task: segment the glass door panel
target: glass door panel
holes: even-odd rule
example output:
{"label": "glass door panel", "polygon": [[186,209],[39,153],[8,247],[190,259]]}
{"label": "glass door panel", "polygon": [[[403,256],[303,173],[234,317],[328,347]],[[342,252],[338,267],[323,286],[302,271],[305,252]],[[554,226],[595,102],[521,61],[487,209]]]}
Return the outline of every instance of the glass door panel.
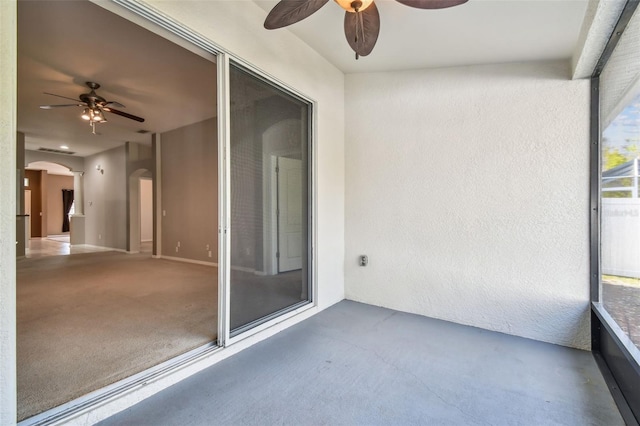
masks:
{"label": "glass door panel", "polygon": [[252,327],[309,301],[310,208],[309,121],[310,105],[237,66],[231,64],[230,69],[230,290],[230,328],[233,335]]}

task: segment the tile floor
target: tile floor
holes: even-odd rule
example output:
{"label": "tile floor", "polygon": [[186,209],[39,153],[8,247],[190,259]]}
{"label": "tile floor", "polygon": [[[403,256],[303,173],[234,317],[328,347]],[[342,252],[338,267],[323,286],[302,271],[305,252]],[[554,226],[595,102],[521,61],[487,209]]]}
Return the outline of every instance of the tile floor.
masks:
{"label": "tile floor", "polygon": [[[30,239],[28,247],[26,251],[26,258],[38,258],[43,257],[87,253],[105,251],[110,251],[110,249],[87,245],[77,245],[71,246],[68,233],[65,235],[52,235],[45,238],[34,238]],[[151,252],[152,248],[152,242],[143,242],[141,245],[141,252]]]}

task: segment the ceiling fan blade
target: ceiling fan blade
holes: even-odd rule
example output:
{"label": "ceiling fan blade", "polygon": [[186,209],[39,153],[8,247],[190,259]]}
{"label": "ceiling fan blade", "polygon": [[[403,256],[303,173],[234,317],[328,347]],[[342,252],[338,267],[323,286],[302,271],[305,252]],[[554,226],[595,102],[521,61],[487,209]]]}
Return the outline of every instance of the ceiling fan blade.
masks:
{"label": "ceiling fan blade", "polygon": [[359,56],[366,56],[371,53],[377,41],[380,29],[380,18],[378,10],[374,2],[363,11],[357,13],[345,12],[344,27],[345,35],[349,45],[356,53],[356,58]]}
{"label": "ceiling fan blade", "polygon": [[144,122],[145,120],[146,119],[137,116],[114,109],[110,107],[103,107],[104,111],[105,111],[133,120],[140,122]]}
{"label": "ceiling fan blade", "polygon": [[101,105],[103,107],[111,107],[122,108],[126,108],[126,106],[116,101],[108,101]]}
{"label": "ceiling fan blade", "polygon": [[465,3],[469,0],[395,0],[407,6],[422,9],[442,9],[457,6]]}
{"label": "ceiling fan blade", "polygon": [[284,27],[300,21],[310,16],[318,10],[330,0],[281,0],[269,13],[265,21],[264,26],[267,29],[275,29]]}
{"label": "ceiling fan blade", "polygon": [[77,104],[67,104],[47,105],[40,105],[40,108],[43,109],[52,109],[61,107],[80,106],[85,106],[85,104],[75,103]]}
{"label": "ceiling fan blade", "polygon": [[78,102],[82,102],[81,100],[68,97],[51,93],[45,92],[43,92],[44,94],[59,97],[65,99],[72,100]]}

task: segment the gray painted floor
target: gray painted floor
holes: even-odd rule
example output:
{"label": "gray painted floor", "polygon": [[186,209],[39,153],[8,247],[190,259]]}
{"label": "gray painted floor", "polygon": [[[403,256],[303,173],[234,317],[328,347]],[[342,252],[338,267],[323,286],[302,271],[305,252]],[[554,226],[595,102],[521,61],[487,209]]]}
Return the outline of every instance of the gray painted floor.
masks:
{"label": "gray painted floor", "polygon": [[624,425],[593,358],[590,353],[348,301],[344,301],[313,317],[206,370],[105,421],[101,425],[348,425],[396,425],[417,424],[442,425]]}

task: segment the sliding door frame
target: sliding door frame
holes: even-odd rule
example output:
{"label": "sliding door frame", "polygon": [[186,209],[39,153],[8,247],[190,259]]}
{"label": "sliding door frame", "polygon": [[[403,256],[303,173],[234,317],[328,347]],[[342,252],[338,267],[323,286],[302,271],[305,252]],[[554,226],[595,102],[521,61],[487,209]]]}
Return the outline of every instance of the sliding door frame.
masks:
{"label": "sliding door frame", "polygon": [[640,351],[608,313],[602,304],[601,261],[601,163],[602,157],[600,107],[601,92],[600,87],[600,77],[634,13],[638,7],[640,0],[627,0],[620,17],[612,32],[603,52],[596,65],[591,78],[590,135],[590,235],[591,323],[592,353],[626,424],[637,425],[640,421]]}
{"label": "sliding door frame", "polygon": [[[225,85],[227,107],[225,122],[226,130],[225,147],[223,148],[225,175],[220,181],[225,180],[223,200],[225,204],[224,237],[218,240],[225,242],[226,246],[220,248],[220,253],[225,253],[224,266],[220,268],[220,279],[224,268],[225,290],[225,317],[223,334],[225,337],[224,346],[229,346],[261,332],[317,306],[317,280],[315,243],[317,235],[317,225],[315,220],[317,211],[316,196],[316,143],[316,102],[280,81],[270,76],[242,59],[226,54],[222,54],[225,58],[224,64],[226,76]],[[232,65],[241,70],[306,104],[308,108],[307,119],[307,156],[308,168],[307,191],[308,195],[307,204],[307,246],[308,268],[307,272],[308,288],[308,299],[268,315],[232,331],[230,327],[230,300],[231,242],[230,221],[231,215],[230,202],[231,198],[230,179],[231,167],[230,136],[230,98],[229,81],[230,69]]]}
{"label": "sliding door frame", "polygon": [[[315,245],[317,238],[317,187],[316,183],[317,169],[316,153],[317,127],[317,102],[294,88],[222,47],[158,12],[139,0],[109,0],[154,27],[159,27],[174,36],[216,56],[217,72],[218,154],[218,178],[219,183],[218,206],[218,254],[218,335],[215,349],[226,347],[265,330],[317,306],[317,251]],[[307,144],[309,165],[308,188],[308,252],[309,262],[308,281],[308,299],[290,309],[285,309],[283,313],[277,312],[268,320],[256,326],[232,335],[230,328],[230,250],[231,246],[230,235],[230,96],[229,79],[231,63],[253,74],[258,78],[307,104],[309,108],[308,121],[308,139]]]}
{"label": "sliding door frame", "polygon": [[[94,409],[153,381],[178,371],[205,358],[221,352],[224,348],[277,325],[299,314],[317,306],[317,280],[315,243],[317,234],[316,178],[317,174],[316,153],[316,139],[317,103],[312,99],[220,46],[157,11],[139,0],[111,0],[107,2],[88,0],[124,18],[183,46],[187,45],[194,46],[209,54],[215,55],[217,67],[218,160],[219,193],[218,198],[218,246],[219,250],[218,269],[218,339],[209,343],[112,384],[24,420],[19,425],[46,425],[69,421],[87,411]],[[309,252],[309,299],[305,305],[287,312],[243,333],[230,337],[230,181],[230,116],[229,73],[230,61],[240,65],[274,86],[306,102],[310,107],[309,122],[309,236],[310,241]]]}

